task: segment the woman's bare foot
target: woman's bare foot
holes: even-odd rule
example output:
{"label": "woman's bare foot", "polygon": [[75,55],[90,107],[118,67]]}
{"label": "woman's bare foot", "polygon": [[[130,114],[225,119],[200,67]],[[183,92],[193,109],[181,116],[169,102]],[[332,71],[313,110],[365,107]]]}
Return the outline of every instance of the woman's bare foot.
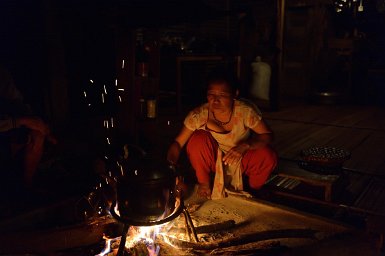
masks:
{"label": "woman's bare foot", "polygon": [[198,187],[197,193],[199,197],[210,199],[211,197],[211,192],[210,185],[208,184],[199,184]]}

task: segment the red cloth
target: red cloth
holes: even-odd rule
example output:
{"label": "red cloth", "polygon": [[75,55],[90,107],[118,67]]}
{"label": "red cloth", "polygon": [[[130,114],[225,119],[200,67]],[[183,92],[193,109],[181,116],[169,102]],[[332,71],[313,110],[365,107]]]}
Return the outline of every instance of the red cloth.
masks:
{"label": "red cloth", "polygon": [[[210,181],[210,172],[215,172],[215,165],[217,156],[218,144],[209,132],[204,130],[196,130],[188,141],[186,149],[189,160],[196,173],[197,178],[199,183],[204,183],[208,184]],[[251,189],[260,189],[276,166],[277,162],[277,153],[270,147],[267,146],[262,148],[254,150],[248,150],[242,159],[242,173],[249,177],[249,185]]]}

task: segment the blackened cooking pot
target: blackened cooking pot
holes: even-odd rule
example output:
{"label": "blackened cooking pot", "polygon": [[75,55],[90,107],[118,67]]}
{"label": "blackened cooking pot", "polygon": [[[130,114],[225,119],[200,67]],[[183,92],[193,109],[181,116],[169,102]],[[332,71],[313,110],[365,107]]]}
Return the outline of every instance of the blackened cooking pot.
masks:
{"label": "blackened cooking pot", "polygon": [[123,175],[117,180],[117,200],[112,206],[111,212],[115,218],[122,222],[136,226],[147,226],[165,223],[176,217],[182,212],[183,204],[181,197],[176,185],[176,175],[174,167],[166,162],[148,158],[131,160],[122,163]]}

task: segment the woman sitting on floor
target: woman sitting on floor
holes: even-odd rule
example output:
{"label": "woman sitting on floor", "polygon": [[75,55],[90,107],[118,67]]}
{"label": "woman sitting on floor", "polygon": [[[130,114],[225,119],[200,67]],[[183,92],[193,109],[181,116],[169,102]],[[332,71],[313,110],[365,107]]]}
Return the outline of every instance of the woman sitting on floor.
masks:
{"label": "woman sitting on floor", "polygon": [[[236,80],[223,71],[212,75],[208,80],[207,95],[207,102],[191,111],[184,120],[184,126],[169,148],[167,158],[169,162],[176,164],[179,158],[182,149],[187,142],[187,155],[195,172],[199,184],[198,191],[198,196],[214,199],[226,197],[225,189],[240,191],[244,190],[243,181],[244,176],[248,178],[248,186],[253,191],[260,190],[277,163],[277,155],[270,145],[273,138],[273,133],[262,119],[261,115],[257,108],[251,104],[237,99],[239,92],[236,87]],[[210,173],[215,173],[214,181],[210,180]]]}

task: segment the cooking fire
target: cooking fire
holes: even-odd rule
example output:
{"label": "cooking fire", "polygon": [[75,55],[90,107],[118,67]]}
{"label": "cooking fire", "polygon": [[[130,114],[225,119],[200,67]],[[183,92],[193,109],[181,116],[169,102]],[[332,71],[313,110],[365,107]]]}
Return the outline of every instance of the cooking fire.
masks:
{"label": "cooking fire", "polygon": [[196,255],[197,252],[224,255],[229,252],[236,251],[227,255],[247,255],[247,253],[283,251],[292,245],[304,244],[328,238],[335,233],[342,232],[345,228],[326,223],[291,211],[287,211],[258,202],[249,194],[245,192],[233,192],[227,191],[227,197],[215,200],[210,200],[199,198],[196,187],[185,202],[182,192],[177,185],[179,180],[175,167],[169,164],[145,158],[122,158],[118,160],[118,167],[116,171],[120,175],[114,180],[115,197],[111,200],[109,213],[122,227],[118,234],[105,238],[105,248],[99,252],[98,256],[148,255],[152,256],[161,255]]}
{"label": "cooking fire", "polygon": [[[313,245],[319,245],[321,251],[329,242],[338,241],[343,247],[344,234],[351,234],[354,230],[344,225],[301,212],[258,200],[245,192],[226,192],[226,197],[214,200],[204,199],[198,196],[198,186],[184,196],[177,185],[179,178],[176,168],[165,163],[146,158],[123,158],[117,160],[109,158],[111,165],[106,165],[106,173],[87,199],[95,214],[90,218],[88,212],[83,212],[87,220],[83,225],[39,233],[38,235],[26,233],[22,238],[11,236],[3,237],[2,241],[7,244],[8,251],[3,252],[40,252],[45,253],[77,248],[87,249],[83,246],[94,246],[85,254],[73,254],[72,250],[69,255],[87,255],[108,256],[141,255],[159,256],[166,255],[248,255],[282,253]],[[24,241],[23,247],[18,246],[20,239]],[[347,236],[346,241],[352,241]]]}
{"label": "cooking fire", "polygon": [[128,255],[195,255],[199,254],[226,255],[252,255],[256,253],[285,252],[291,248],[302,246],[318,242],[327,241],[335,235],[349,231],[347,227],[329,223],[325,220],[265,204],[241,195],[232,194],[225,198],[218,200],[199,201],[195,195],[187,199],[188,204],[198,241],[191,237],[185,225],[187,221],[182,214],[170,221],[161,225],[142,227],[129,226],[126,236],[112,238],[105,238],[106,247],[97,256]]}
{"label": "cooking fire", "polygon": [[[135,227],[130,227],[127,235],[128,237],[124,239],[124,251],[130,255],[148,255],[152,256],[159,255],[160,246],[155,243],[157,234],[159,233],[160,227]],[[123,239],[115,238],[106,238],[106,246],[102,252],[97,256],[102,256],[117,255],[119,251],[120,245]]]}
{"label": "cooking fire", "polygon": [[159,255],[160,247],[155,242],[159,234],[165,230],[164,228],[180,215],[184,215],[185,230],[189,237],[198,243],[198,238],[190,215],[184,204],[182,192],[178,187],[178,178],[176,172],[175,167],[167,163],[159,162],[152,159],[144,158],[135,158],[121,157],[117,162],[121,174],[116,180],[115,189],[116,195],[111,204],[110,213],[119,223],[123,224],[123,231],[120,239],[107,239],[106,247],[100,255],[108,255],[118,245],[116,255],[121,256],[133,248],[148,251],[145,255]]}

